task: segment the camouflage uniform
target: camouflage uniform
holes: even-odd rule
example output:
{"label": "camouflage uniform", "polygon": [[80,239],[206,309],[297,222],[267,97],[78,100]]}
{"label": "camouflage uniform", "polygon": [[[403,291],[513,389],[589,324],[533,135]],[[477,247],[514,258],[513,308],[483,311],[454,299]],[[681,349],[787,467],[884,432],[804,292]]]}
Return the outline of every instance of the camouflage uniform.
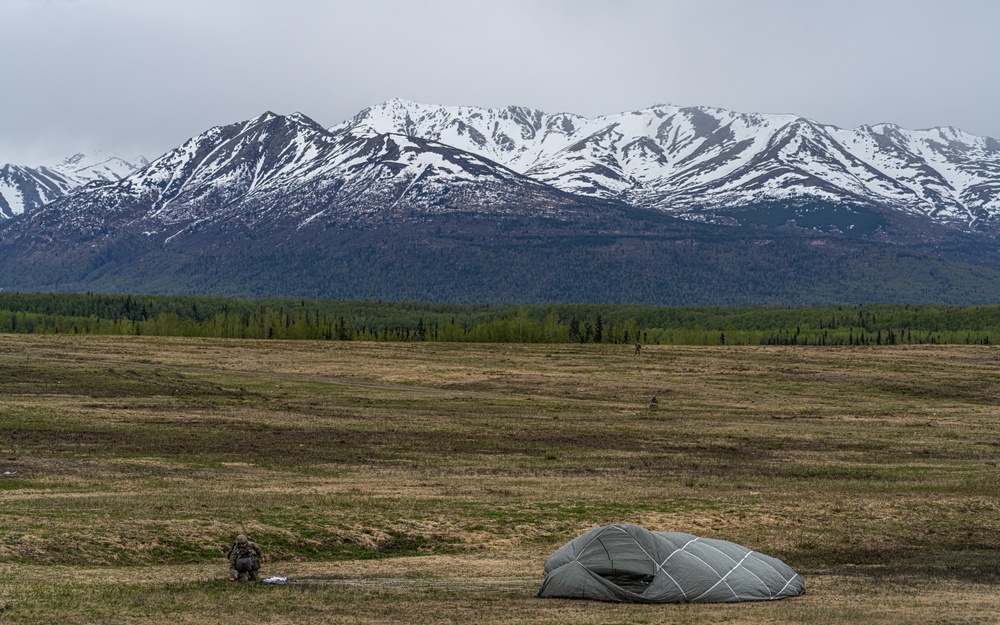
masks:
{"label": "camouflage uniform", "polygon": [[261,563],[264,559],[264,555],[259,547],[244,536],[240,535],[230,549],[227,555],[230,565],[230,578],[240,581],[255,581],[259,579],[258,573]]}

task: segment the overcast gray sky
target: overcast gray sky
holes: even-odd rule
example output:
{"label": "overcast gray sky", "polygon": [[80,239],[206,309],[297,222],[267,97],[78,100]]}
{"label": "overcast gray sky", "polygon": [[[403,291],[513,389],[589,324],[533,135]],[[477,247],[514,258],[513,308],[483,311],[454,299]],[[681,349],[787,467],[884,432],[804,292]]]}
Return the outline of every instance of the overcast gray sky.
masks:
{"label": "overcast gray sky", "polygon": [[488,106],[524,105],[550,112],[568,111],[591,117],[666,103],[717,106],[742,112],[791,113],[843,127],[888,121],[911,129],[952,125],[976,134],[1000,138],[1000,3],[995,0],[425,0],[0,0],[0,161],[32,165],[80,150],[99,149],[128,158],[140,153],[153,158],[210,127],[250,118],[268,110],[281,113],[301,112],[329,127],[365,108],[395,96],[433,104]]}

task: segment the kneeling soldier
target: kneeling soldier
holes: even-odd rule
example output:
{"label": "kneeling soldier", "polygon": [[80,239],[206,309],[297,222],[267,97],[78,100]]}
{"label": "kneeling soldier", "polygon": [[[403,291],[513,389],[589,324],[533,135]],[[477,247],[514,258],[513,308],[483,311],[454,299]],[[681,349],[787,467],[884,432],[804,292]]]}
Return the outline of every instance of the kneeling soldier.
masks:
{"label": "kneeling soldier", "polygon": [[266,559],[260,548],[254,543],[248,540],[246,536],[241,534],[237,536],[236,541],[231,547],[227,556],[230,563],[230,581],[257,581],[260,564]]}

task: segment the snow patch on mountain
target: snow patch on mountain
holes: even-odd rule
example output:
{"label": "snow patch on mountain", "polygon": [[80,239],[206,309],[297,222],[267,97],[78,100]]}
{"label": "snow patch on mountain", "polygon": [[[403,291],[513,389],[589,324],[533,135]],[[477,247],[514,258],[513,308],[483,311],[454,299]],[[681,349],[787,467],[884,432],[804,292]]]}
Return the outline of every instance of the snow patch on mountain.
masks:
{"label": "snow patch on mountain", "polygon": [[339,131],[332,133],[299,112],[285,117],[269,112],[248,121],[209,129],[118,182],[89,187],[56,203],[26,227],[69,228],[90,236],[102,236],[111,231],[140,233],[144,238],[161,237],[164,244],[174,244],[184,235],[209,229],[258,228],[268,223],[278,228],[322,228],[330,222],[367,221],[455,211],[480,212],[530,211],[534,214],[554,215],[574,201],[560,191],[475,154],[441,143],[402,134]]}
{"label": "snow patch on mountain", "polygon": [[[558,216],[570,194],[615,200],[696,220],[726,223],[745,221],[756,214],[765,223],[795,222],[806,212],[815,217],[819,207],[842,207],[840,221],[814,227],[852,229],[852,215],[903,213],[961,229],[994,232],[1000,229],[1000,142],[947,127],[910,131],[887,123],[847,130],[792,115],[744,114],[717,108],[658,105],[641,110],[592,118],[566,113],[551,114],[524,107],[487,108],[430,105],[395,99],[365,110],[329,130],[299,112],[284,116],[268,112],[249,120],[210,129],[151,162],[130,163],[114,156],[78,154],[55,164],[34,168],[9,165],[0,169],[0,216],[20,215],[72,193],[84,193],[79,202],[61,202],[70,222],[80,225],[97,214],[127,213],[149,233],[229,220],[251,227],[267,219],[295,219],[300,226],[330,219],[373,219],[403,211],[430,213],[456,210],[500,213],[519,210]],[[885,221],[881,217],[869,219],[870,234]]]}
{"label": "snow patch on mountain", "polygon": [[818,200],[875,206],[923,216],[968,230],[984,220],[1000,220],[1000,142],[951,128],[906,130],[888,123],[845,130],[792,115],[743,114],[717,108],[658,105],[646,109],[590,119],[566,113],[550,114],[522,107],[488,108],[429,105],[395,99],[364,110],[352,119],[332,128],[332,132],[398,133],[444,143],[488,158],[527,176],[569,192],[619,200],[689,216],[777,200]]}
{"label": "snow patch on mountain", "polygon": [[107,183],[119,181],[149,162],[142,156],[131,163],[119,157],[96,152],[87,154],[78,153],[55,163],[32,167],[9,164],[0,166],[0,219],[5,219],[28,212],[66,195],[76,189],[91,183]]}

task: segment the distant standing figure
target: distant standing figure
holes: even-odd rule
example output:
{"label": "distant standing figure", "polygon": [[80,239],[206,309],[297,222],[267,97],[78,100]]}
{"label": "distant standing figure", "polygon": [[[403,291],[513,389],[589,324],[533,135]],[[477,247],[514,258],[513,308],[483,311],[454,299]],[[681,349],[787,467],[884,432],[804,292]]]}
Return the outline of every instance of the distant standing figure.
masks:
{"label": "distant standing figure", "polygon": [[652,410],[658,408],[658,401],[656,396],[654,395],[651,400],[649,406]]}
{"label": "distant standing figure", "polygon": [[260,548],[254,543],[248,540],[246,536],[242,534],[236,537],[236,541],[229,550],[227,557],[230,563],[230,581],[255,581],[259,579],[258,573],[261,563],[266,559]]}
{"label": "distant standing figure", "polygon": [[642,346],[642,344],[636,341],[635,346],[635,354],[638,355],[640,354]]}

